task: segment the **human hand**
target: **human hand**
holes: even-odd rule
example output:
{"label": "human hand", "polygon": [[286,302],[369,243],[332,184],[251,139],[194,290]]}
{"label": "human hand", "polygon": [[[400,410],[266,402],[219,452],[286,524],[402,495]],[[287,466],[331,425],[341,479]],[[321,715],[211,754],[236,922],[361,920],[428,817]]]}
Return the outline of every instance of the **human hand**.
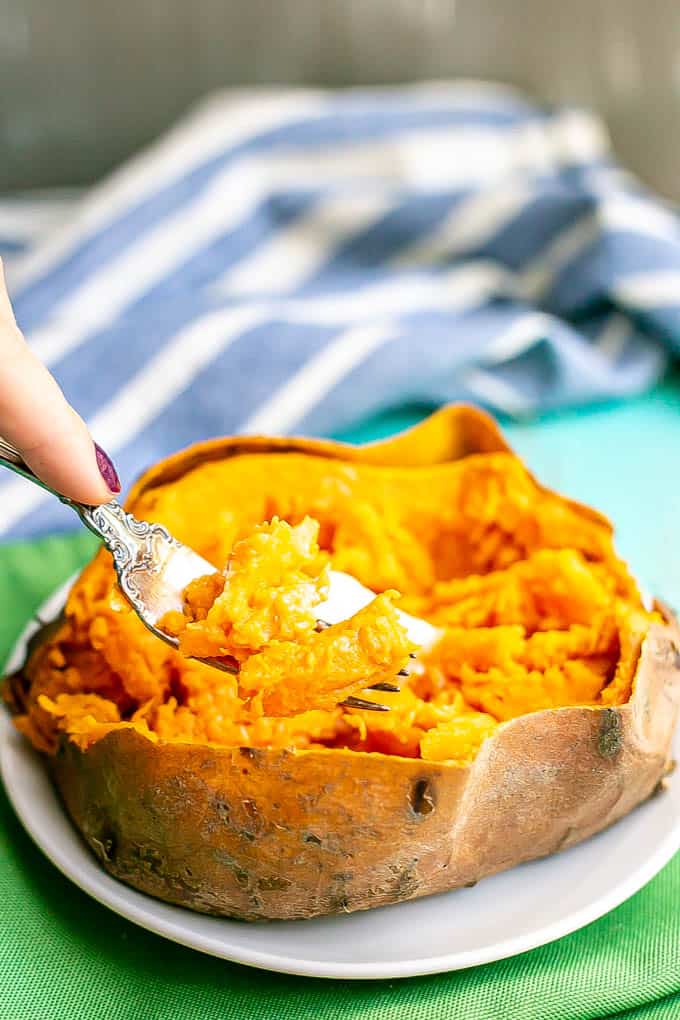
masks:
{"label": "human hand", "polygon": [[17,448],[36,475],[53,489],[79,502],[93,505],[108,502],[121,488],[117,473],[110,459],[93,441],[84,422],[68,403],[56,381],[27,345],[16,323],[5,284],[2,265],[0,261],[0,434]]}

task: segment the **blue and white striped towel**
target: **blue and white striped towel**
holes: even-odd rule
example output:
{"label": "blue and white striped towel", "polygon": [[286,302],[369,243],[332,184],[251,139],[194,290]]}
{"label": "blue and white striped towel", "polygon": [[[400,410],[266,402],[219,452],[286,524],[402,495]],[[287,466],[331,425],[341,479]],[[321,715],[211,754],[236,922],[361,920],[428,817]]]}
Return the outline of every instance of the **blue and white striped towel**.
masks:
{"label": "blue and white striped towel", "polygon": [[[444,83],[394,89],[226,93],[209,100],[171,132],[76,204],[70,223],[9,264],[10,285],[20,325],[128,480],[159,456],[202,437],[236,431],[327,433],[409,400],[432,405],[463,397],[512,415],[641,391],[659,377],[680,341],[680,230],[676,216],[613,164],[606,135],[598,121],[582,111],[539,111],[511,90],[492,86]],[[73,525],[69,513],[22,479],[0,479],[0,537],[15,537]]]}

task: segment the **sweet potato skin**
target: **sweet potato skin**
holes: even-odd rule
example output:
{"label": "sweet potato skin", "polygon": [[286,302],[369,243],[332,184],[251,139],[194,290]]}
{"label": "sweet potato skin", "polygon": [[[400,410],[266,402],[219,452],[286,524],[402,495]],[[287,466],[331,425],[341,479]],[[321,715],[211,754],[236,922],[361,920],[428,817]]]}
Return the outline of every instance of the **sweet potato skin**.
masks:
{"label": "sweet potato skin", "polygon": [[111,733],[84,751],[68,740],[50,765],[71,818],[110,874],[153,896],[197,910],[246,920],[302,918],[380,906],[472,884],[486,876],[571,845],[610,825],[652,794],[665,773],[680,694],[680,657],[675,630],[670,626],[653,625],[643,647],[631,702],[618,708],[566,708],[523,715],[501,726],[469,768],[384,755],[322,749],[293,752],[153,743],[130,728]]}
{"label": "sweet potato skin", "polygon": [[[616,708],[563,708],[521,716],[502,725],[469,767],[346,750],[311,749],[298,752],[153,742],[130,728],[113,731],[83,751],[66,738],[50,766],[70,816],[110,874],[153,896],[200,911],[248,920],[302,918],[379,906],[472,884],[485,876],[572,845],[616,821],[653,792],[665,773],[680,697],[680,636],[669,614],[665,625],[652,625],[643,645],[630,702]],[[357,449],[323,441],[254,439],[216,440],[193,447],[152,468],[134,488],[128,504],[132,506],[142,493],[180,476],[198,463],[244,452],[299,451],[357,462],[380,464],[428,464],[507,447],[491,419],[471,409],[453,407],[437,413],[420,426],[391,441]],[[578,507],[584,517],[604,521],[594,510]]]}

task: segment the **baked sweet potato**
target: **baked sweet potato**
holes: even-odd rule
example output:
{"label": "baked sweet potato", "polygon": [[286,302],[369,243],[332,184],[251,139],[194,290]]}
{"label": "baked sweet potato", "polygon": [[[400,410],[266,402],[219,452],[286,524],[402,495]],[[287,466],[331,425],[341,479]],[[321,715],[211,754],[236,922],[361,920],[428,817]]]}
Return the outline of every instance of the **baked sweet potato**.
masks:
{"label": "baked sweet potato", "polygon": [[275,515],[295,525],[309,515],[320,522],[319,540],[335,567],[353,574],[377,592],[399,589],[403,607],[443,627],[446,633],[399,695],[381,695],[393,706],[389,714],[320,708],[286,718],[253,714],[230,677],[192,662],[146,633],[117,592],[108,554],[100,552],[77,581],[60,624],[35,643],[24,669],[6,682],[6,696],[20,729],[44,752],[69,813],[107,871],[144,892],[201,911],[246,919],[297,918],[378,906],[474,883],[486,875],[569,846],[614,822],[651,794],[665,773],[680,696],[680,639],[674,620],[660,605],[647,612],[634,582],[614,552],[610,524],[599,514],[541,488],[509,449],[491,419],[470,407],[450,407],[390,441],[357,448],[315,440],[240,438],[204,442],[153,467],[136,485],[127,504],[140,516],[159,520],[221,569],[237,539]]}

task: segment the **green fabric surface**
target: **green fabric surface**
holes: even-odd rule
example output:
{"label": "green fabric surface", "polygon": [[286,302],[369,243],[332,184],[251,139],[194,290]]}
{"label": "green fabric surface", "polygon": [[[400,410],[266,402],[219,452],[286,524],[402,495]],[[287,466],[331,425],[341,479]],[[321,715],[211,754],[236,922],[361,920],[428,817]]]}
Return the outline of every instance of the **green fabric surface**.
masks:
{"label": "green fabric surface", "polygon": [[[622,1020],[665,1020],[680,1017],[680,856],[676,857],[649,885],[610,914],[573,935],[518,957],[462,972],[398,981],[370,982],[324,981],[268,974],[208,957],[151,935],[100,906],[62,877],[34,846],[13,815],[4,793],[0,797],[0,1020],[248,1020],[255,1017],[282,1020],[430,1020],[507,1018],[511,1020],[578,1020],[616,1016]],[[648,396],[631,402],[507,427],[512,442],[545,482],[599,506],[616,520],[620,548],[642,580],[671,603],[680,604],[680,548],[675,540],[680,516],[680,479],[676,467],[680,438],[680,388],[674,378]],[[21,628],[50,591],[88,558],[94,546],[90,535],[81,533],[0,548],[0,656],[4,658]],[[361,441],[382,436],[414,422],[424,412],[415,408],[385,416],[339,438]]]}

